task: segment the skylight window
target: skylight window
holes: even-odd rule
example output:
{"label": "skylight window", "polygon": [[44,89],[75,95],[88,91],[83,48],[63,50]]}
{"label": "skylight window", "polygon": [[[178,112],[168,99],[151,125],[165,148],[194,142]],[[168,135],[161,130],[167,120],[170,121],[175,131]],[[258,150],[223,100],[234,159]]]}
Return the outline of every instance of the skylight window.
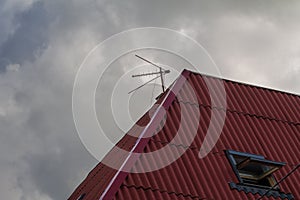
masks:
{"label": "skylight window", "polygon": [[[236,175],[238,179],[240,184],[258,187],[265,188],[271,188],[277,183],[273,175],[273,173],[280,169],[286,163],[267,160],[263,157],[264,156],[238,152],[230,150],[226,150],[226,154]],[[275,189],[279,189],[277,186]]]}

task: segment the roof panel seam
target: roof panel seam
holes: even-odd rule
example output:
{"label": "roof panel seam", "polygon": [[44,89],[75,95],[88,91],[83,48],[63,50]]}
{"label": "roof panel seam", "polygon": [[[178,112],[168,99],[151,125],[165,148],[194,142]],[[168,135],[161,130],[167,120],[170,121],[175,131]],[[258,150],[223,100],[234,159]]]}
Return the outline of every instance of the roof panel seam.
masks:
{"label": "roof panel seam", "polygon": [[[177,148],[183,148],[187,150],[189,149],[190,150],[196,150],[198,152],[200,148],[201,147],[193,146],[188,146],[181,144],[170,143],[167,141],[163,141],[151,138],[150,141],[152,141],[154,143],[169,144],[171,146],[173,146]],[[225,156],[224,152],[222,151],[216,151],[211,154],[214,155]],[[295,162],[297,163],[286,163],[286,165],[291,166],[292,166],[292,167],[297,165],[299,163]]]}
{"label": "roof panel seam", "polygon": [[299,126],[300,124],[300,122],[295,122],[287,120],[280,119],[272,117],[261,115],[253,114],[242,111],[227,109],[220,107],[213,106],[205,104],[201,104],[189,102],[181,101],[176,99],[175,102],[178,103],[188,104],[193,106],[202,107],[219,110],[220,111],[228,112],[246,116],[255,117],[259,119],[267,119],[273,121],[281,122],[296,126]]}
{"label": "roof panel seam", "polygon": [[164,144],[168,144],[168,145],[177,147],[181,147],[185,149],[197,149],[197,151],[200,147],[190,145],[190,146],[182,144],[171,143],[167,141],[164,141],[151,138],[150,140],[155,143],[160,143],[164,145]]}
{"label": "roof panel seam", "polygon": [[206,197],[202,197],[195,195],[190,194],[178,193],[174,191],[169,191],[165,190],[157,189],[151,187],[147,187],[132,185],[122,184],[121,187],[133,188],[137,189],[141,189],[145,191],[150,190],[154,192],[155,191],[157,191],[161,193],[173,194],[177,196],[189,197],[193,199],[198,199],[202,200],[207,199]]}

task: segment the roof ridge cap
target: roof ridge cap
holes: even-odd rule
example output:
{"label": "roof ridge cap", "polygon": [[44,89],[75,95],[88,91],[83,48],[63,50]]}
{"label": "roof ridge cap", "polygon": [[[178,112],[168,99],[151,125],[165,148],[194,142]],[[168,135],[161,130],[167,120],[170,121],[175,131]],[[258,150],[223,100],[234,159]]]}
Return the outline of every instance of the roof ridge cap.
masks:
{"label": "roof ridge cap", "polygon": [[[160,105],[149,122],[143,130],[141,134],[139,136],[135,144],[132,148],[124,162],[113,177],[104,191],[101,195],[99,200],[107,199],[111,199],[111,198],[117,191],[118,190],[125,179],[129,172],[122,171],[125,167],[128,168],[128,164],[132,166],[135,162],[137,158],[136,156],[132,156],[134,152],[135,153],[140,153],[149,142],[150,141],[150,137],[145,137],[146,141],[141,139],[147,134],[148,129],[149,131],[149,127],[153,126],[153,122],[157,121],[161,121],[156,119],[157,116],[161,110],[162,107],[167,110],[168,108],[175,99],[176,96],[182,87],[185,82],[186,82],[187,78],[191,73],[189,70],[184,69],[171,87],[172,87],[168,92],[162,101]],[[129,158],[130,159],[134,160],[129,162]]]}

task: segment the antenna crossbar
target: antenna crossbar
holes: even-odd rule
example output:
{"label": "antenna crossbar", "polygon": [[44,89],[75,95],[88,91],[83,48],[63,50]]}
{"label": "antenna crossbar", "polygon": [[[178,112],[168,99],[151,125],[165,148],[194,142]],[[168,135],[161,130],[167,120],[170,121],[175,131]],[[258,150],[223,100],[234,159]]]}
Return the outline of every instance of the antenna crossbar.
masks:
{"label": "antenna crossbar", "polygon": [[[134,75],[131,76],[134,77],[149,76],[159,74],[161,74],[161,72],[152,72],[150,73],[146,73]],[[166,70],[162,71],[163,75],[164,74],[170,73],[170,70]]]}
{"label": "antenna crossbar", "polygon": [[142,77],[144,76],[159,75],[154,78],[150,80],[138,87],[133,90],[132,90],[127,94],[129,94],[135,91],[144,86],[150,82],[158,78],[162,79],[161,80],[162,91],[165,92],[164,79],[163,75],[170,73],[170,70],[166,70],[161,67],[158,65],[138,55],[135,55],[135,56],[144,61],[158,68],[159,70],[159,72],[153,72],[140,74],[134,75],[131,76],[134,77]]}

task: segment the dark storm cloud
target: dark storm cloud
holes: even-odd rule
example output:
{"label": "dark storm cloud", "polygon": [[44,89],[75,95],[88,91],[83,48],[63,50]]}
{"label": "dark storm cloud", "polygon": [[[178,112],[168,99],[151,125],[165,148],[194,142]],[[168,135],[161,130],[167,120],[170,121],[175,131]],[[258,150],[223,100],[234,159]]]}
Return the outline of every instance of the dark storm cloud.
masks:
{"label": "dark storm cloud", "polygon": [[[0,151],[9,153],[0,155],[0,175],[6,179],[0,182],[0,189],[3,199],[42,200],[65,200],[97,161],[91,157],[81,144],[73,123],[71,105],[73,81],[77,70],[83,59],[91,48],[111,35],[130,28],[149,26],[165,27],[181,31],[193,37],[205,47],[216,61],[224,77],[289,91],[300,94],[299,76],[300,72],[300,23],[300,3],[296,1],[232,1],[178,1],[102,1],[98,0],[84,1],[77,0],[67,1],[30,1],[20,9],[21,0],[1,2],[0,17],[0,72],[0,124],[1,128],[0,141]],[[7,16],[4,21],[3,16]]]}
{"label": "dark storm cloud", "polygon": [[[48,27],[53,20],[53,18],[47,13],[42,2],[37,2],[32,5],[32,7],[24,12],[18,13],[14,16],[13,23],[18,27],[13,34],[9,36],[7,40],[1,45],[0,52],[0,58],[4,58],[14,63],[22,63],[25,61],[33,61],[35,57],[38,57],[47,45],[48,33]],[[0,68],[1,72],[5,70],[5,66],[2,65]]]}

